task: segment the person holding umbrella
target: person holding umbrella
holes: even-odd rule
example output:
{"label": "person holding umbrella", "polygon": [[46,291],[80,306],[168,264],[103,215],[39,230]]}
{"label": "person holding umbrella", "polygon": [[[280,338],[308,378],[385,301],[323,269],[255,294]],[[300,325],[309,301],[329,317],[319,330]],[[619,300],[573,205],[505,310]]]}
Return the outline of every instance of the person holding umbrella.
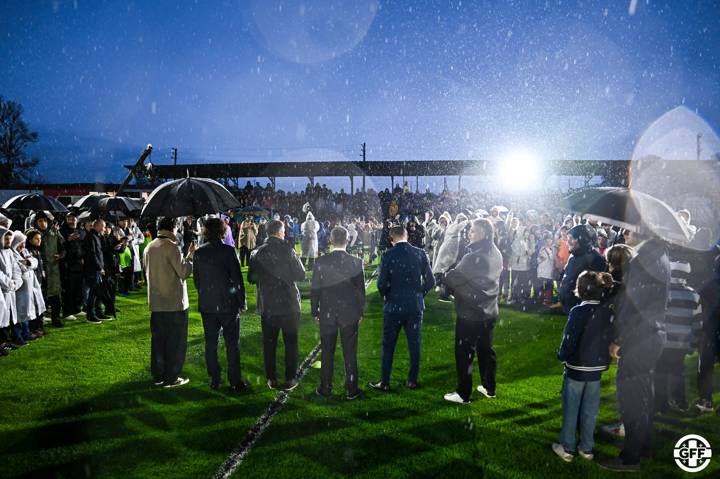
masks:
{"label": "person holding umbrella", "polygon": [[620,412],[625,431],[624,447],[618,457],[601,460],[598,464],[607,469],[617,471],[640,471],[640,458],[647,457],[651,452],[655,401],[653,383],[654,371],[667,337],[658,321],[665,317],[670,287],[670,263],[665,242],[649,233],[641,234],[628,230],[625,242],[636,251],[625,267],[624,289],[616,299],[617,309],[615,313],[615,339],[609,350],[612,356],[618,358],[617,391]]}
{"label": "person holding umbrella", "polygon": [[183,257],[176,241],[176,220],[170,217],[163,217],[158,220],[158,236],[146,247],[143,258],[147,281],[148,306],[151,312],[151,331],[152,335],[151,354],[151,371],[155,385],[170,388],[187,384],[189,379],[180,377],[185,359],[187,344],[188,313],[189,305],[186,280],[192,273],[195,248],[194,243],[189,246],[187,255]]}

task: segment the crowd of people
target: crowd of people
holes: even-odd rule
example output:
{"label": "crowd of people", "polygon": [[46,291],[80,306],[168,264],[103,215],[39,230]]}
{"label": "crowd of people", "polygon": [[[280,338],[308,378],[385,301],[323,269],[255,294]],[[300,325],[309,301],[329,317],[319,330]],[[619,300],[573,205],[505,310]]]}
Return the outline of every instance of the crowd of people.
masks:
{"label": "crowd of people", "polygon": [[[8,217],[0,217],[3,246],[0,256],[0,328],[3,354],[45,335],[45,321],[57,327],[85,313],[88,323],[99,324],[116,316],[115,296],[133,291],[146,281],[152,333],[151,373],[156,386],[175,387],[189,382],[181,376],[187,346],[188,298],[186,280],[193,275],[205,336],[205,355],[210,388],[218,388],[222,381],[217,355],[219,333],[224,334],[230,388],[241,393],[248,387],[240,370],[239,315],[247,309],[242,268],[247,266],[247,283],[257,286],[257,311],[261,318],[265,372],[269,388],[291,390],[297,386],[298,340],[301,298],[297,285],[311,271],[311,312],[319,325],[322,354],[319,396],[332,395],[333,359],[339,334],[345,362],[345,394],[350,401],[363,395],[358,381],[357,340],[365,303],[365,267],[381,256],[376,286],[384,300],[381,378],[367,384],[373,391],[389,392],[394,350],[401,330],[405,331],[411,360],[405,387],[418,388],[425,295],[434,289],[441,301],[454,301],[456,314],[455,347],[457,386],[444,399],[466,405],[472,397],[472,365],[476,355],[481,376],[477,391],[486,398],[495,398],[497,358],[492,342],[500,304],[542,308],[567,315],[568,319],[557,356],[564,364],[562,433],[551,449],[564,460],[593,459],[595,423],[600,401],[600,376],[618,359],[617,390],[621,422],[603,429],[626,440],[619,458],[603,461],[606,468],[637,471],[641,458],[650,452],[654,415],[689,409],[684,362],[687,354],[699,350],[697,411],[712,412],[713,367],[718,358],[720,265],[711,230],[693,228],[689,211],[677,212],[695,236],[688,244],[674,245],[652,236],[586,220],[562,210],[558,195],[512,198],[463,192],[417,193],[405,188],[349,195],[311,184],[301,193],[285,193],[249,184],[238,194],[244,207],[259,207],[256,213],[227,212],[195,218],[165,218],[140,226],[130,218],[119,218],[115,225],[100,219],[79,224],[74,212],[57,222],[45,211],[29,215],[21,232]],[[284,344],[284,382],[278,380],[276,359],[280,333]]]}

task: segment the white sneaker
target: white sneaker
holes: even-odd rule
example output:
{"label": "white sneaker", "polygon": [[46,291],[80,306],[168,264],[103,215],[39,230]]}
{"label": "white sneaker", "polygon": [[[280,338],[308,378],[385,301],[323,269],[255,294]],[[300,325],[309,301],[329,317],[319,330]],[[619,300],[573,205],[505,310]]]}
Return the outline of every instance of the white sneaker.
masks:
{"label": "white sneaker", "polygon": [[78,317],[85,316],[88,314],[84,311],[81,311],[74,316]]}
{"label": "white sneaker", "polygon": [[578,450],[578,455],[584,459],[590,461],[592,461],[594,458],[594,454],[592,451],[588,452]]}
{"label": "white sneaker", "polygon": [[72,321],[77,320],[77,317],[73,315],[69,315],[64,318],[65,321]]}
{"label": "white sneaker", "polygon": [[568,462],[572,462],[573,458],[574,458],[573,454],[567,452],[563,446],[561,444],[557,443],[553,443],[552,445],[552,449],[563,461]]}
{"label": "white sneaker", "polygon": [[470,404],[470,401],[464,401],[460,395],[456,392],[452,392],[454,393],[449,393],[444,395],[444,399],[447,401],[456,403],[461,404]]}
{"label": "white sneaker", "polygon": [[496,394],[490,395],[485,387],[481,385],[478,385],[477,390],[479,392],[485,396],[486,397],[492,399],[492,398],[496,398]]}
{"label": "white sneaker", "polygon": [[190,382],[188,378],[184,378],[178,377],[174,383],[164,385],[163,387],[166,388],[172,388],[184,385]]}

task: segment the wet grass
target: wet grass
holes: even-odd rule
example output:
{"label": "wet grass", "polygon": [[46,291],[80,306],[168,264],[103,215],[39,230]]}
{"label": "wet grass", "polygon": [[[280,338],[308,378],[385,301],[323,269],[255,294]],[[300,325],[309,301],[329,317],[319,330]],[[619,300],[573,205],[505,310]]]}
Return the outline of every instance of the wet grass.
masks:
{"label": "wet grass", "polygon": [[[420,390],[410,391],[402,387],[409,363],[403,337],[398,344],[393,374],[394,391],[384,396],[370,391],[361,400],[349,402],[342,399],[341,355],[336,356],[335,398],[328,400],[313,395],[319,380],[319,370],[311,370],[233,477],[558,477],[606,477],[596,465],[579,460],[569,465],[561,462],[548,448],[560,429],[561,366],[554,358],[565,318],[504,309],[495,333],[498,356],[498,398],[490,402],[475,395],[470,406],[457,406],[443,401],[442,395],[455,387],[452,304],[438,303],[431,292],[424,326]],[[250,313],[243,316],[241,327],[241,355],[243,374],[253,385],[251,393],[235,397],[226,389],[211,392],[206,383],[200,314],[191,310],[188,352],[184,373],[192,380],[188,386],[168,391],[151,386],[149,372],[149,317],[142,292],[118,300],[119,320],[97,326],[76,321],[0,361],[0,477],[210,477],[276,395],[264,385],[259,317]],[[671,455],[674,442],[686,433],[702,433],[713,445],[720,444],[720,417],[695,415],[660,417],[655,459],[645,462],[643,477],[680,477]],[[381,300],[371,285],[367,313],[361,324],[359,354],[361,385],[379,377],[382,327]],[[615,420],[614,369],[603,378],[603,398],[599,423]],[[300,350],[302,358],[314,347],[320,337],[304,300]],[[697,477],[709,477],[720,473],[717,460]],[[599,454],[612,454],[615,450],[611,443],[598,442]],[[248,288],[248,300],[254,310],[254,289]],[[696,363],[696,357],[687,359],[690,375]],[[191,287],[191,304],[197,304]]]}

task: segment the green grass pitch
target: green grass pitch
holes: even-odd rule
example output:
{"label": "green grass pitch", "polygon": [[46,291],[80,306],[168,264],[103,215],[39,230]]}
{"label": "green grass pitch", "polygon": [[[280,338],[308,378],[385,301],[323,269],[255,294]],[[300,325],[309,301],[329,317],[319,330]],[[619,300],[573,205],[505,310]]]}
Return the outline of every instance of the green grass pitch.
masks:
{"label": "green grass pitch", "polygon": [[[498,356],[498,399],[488,401],[475,392],[471,406],[447,404],[441,396],[455,388],[453,341],[454,315],[451,304],[438,302],[431,292],[423,326],[423,347],[419,389],[411,392],[403,387],[408,366],[407,349],[402,334],[396,352],[391,393],[384,395],[367,390],[367,381],[379,379],[382,326],[382,300],[371,283],[365,319],[361,322],[359,352],[360,382],[366,392],[364,399],[348,402],[342,394],[342,356],[336,352],[335,397],[329,401],[314,394],[320,371],[312,368],[233,476],[239,478],[425,477],[512,478],[612,477],[595,464],[579,458],[567,465],[553,454],[549,445],[558,438],[561,420],[562,365],[554,358],[566,318],[502,309],[494,337]],[[250,394],[232,395],[225,384],[216,392],[207,387],[201,319],[195,308],[196,294],[190,283],[191,309],[187,357],[184,372],[192,381],[187,386],[171,390],[153,388],[148,370],[150,343],[149,318],[143,292],[118,300],[119,320],[94,327],[77,320],[0,360],[0,477],[211,477],[276,395],[264,385],[259,317],[254,312],[254,288],[248,287],[249,312],[241,320],[241,362],[243,375],[253,385]],[[717,450],[711,466],[694,477],[720,476],[720,416],[687,414],[658,417],[655,458],[644,462],[642,477],[683,477],[672,457],[673,444],[686,433],[702,434]],[[599,425],[616,419],[614,369],[604,375]],[[300,341],[301,359],[319,342],[318,330],[304,299]],[[691,400],[696,397],[694,381],[697,359],[694,355],[687,360]],[[614,446],[596,437],[598,454],[616,454]]]}

